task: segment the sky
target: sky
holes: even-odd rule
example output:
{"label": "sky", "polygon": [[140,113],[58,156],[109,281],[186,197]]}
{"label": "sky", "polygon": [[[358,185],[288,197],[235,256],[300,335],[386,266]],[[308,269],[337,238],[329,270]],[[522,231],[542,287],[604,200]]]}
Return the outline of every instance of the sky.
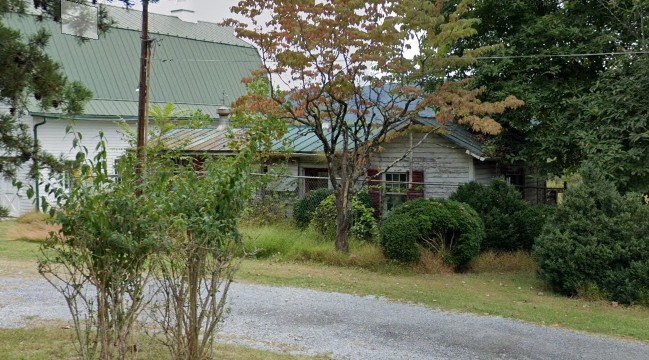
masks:
{"label": "sky", "polygon": [[[229,9],[238,3],[238,0],[159,0],[158,3],[151,3],[149,6],[149,12],[171,15],[170,11],[179,3],[188,3],[193,8],[197,20],[218,23],[232,16]],[[141,1],[136,1],[137,4],[136,9],[141,9]],[[119,3],[113,1],[116,5]]]}

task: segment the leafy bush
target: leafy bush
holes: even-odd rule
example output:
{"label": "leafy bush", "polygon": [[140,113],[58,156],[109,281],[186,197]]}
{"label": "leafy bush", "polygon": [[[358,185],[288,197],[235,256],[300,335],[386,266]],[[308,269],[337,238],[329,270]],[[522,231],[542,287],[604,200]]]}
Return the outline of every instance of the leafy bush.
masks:
{"label": "leafy bush", "polygon": [[373,209],[374,207],[372,199],[367,189],[358,192],[355,196],[359,202],[369,209]]}
{"label": "leafy bush", "polygon": [[[362,240],[373,240],[377,232],[377,224],[373,214],[373,209],[366,207],[356,196],[352,200],[352,219],[351,226],[348,233],[353,237]],[[336,217],[335,196],[332,194],[322,201],[313,213],[311,224],[317,231],[328,239],[334,239],[336,234]]]}
{"label": "leafy bush", "polygon": [[0,218],[4,217],[8,217],[10,212],[9,209],[3,206],[0,206]]}
{"label": "leafy bush", "polygon": [[600,174],[592,169],[586,169],[583,184],[566,192],[564,203],[546,225],[534,248],[533,255],[538,264],[540,276],[557,292],[567,295],[601,295],[606,298],[623,303],[634,303],[649,304],[649,206],[643,205],[639,194],[629,194],[622,196],[611,182],[604,180]]}
{"label": "leafy bush", "polygon": [[243,211],[240,220],[245,223],[260,225],[282,224],[289,221],[289,217],[287,215],[286,207],[294,200],[293,196],[288,196],[279,192],[268,192],[260,196],[254,197]]}
{"label": "leafy bush", "polygon": [[447,262],[457,268],[461,268],[479,253],[481,243],[484,237],[484,227],[477,213],[469,205],[454,201],[420,199],[407,202],[396,208],[385,219],[381,228],[381,241],[386,257],[406,262],[420,261],[420,253],[417,246],[423,246],[441,254]]}
{"label": "leafy bush", "polygon": [[521,194],[515,187],[508,184],[503,179],[496,179],[488,186],[484,186],[478,183],[473,182],[461,185],[455,193],[451,195],[450,199],[468,204],[479,214],[485,226],[485,238],[481,247],[483,251],[491,250],[498,251],[504,251],[531,250],[535,238],[539,235],[547,214],[552,211],[550,207],[534,208],[523,199]]}
{"label": "leafy bush", "polygon": [[313,190],[306,194],[306,196],[295,203],[293,210],[293,216],[298,227],[303,229],[307,227],[311,221],[312,215],[315,210],[321,202],[333,193],[330,189],[324,188]]}

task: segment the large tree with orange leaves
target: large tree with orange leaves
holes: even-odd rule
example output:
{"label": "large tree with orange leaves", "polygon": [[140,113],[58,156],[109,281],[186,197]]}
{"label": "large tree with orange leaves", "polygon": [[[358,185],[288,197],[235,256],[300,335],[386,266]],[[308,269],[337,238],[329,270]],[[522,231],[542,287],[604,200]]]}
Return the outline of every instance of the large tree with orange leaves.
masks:
{"label": "large tree with orange leaves", "polygon": [[[457,68],[471,63],[473,58],[492,47],[467,50],[461,55],[448,56],[457,41],[475,33],[473,27],[479,20],[459,17],[467,10],[469,1],[462,1],[449,15],[445,15],[447,1],[413,0],[390,1],[382,0],[241,0],[231,11],[247,18],[249,24],[232,20],[226,22],[236,27],[237,35],[258,45],[264,65],[260,72],[270,76],[274,89],[281,88],[285,91],[271,90],[272,106],[264,106],[262,110],[308,128],[321,141],[336,199],[337,219],[336,249],[348,252],[347,233],[351,219],[351,200],[356,190],[355,184],[365,174],[370,158],[424,108],[432,108],[440,122],[456,121],[482,133],[495,134],[502,128],[489,116],[520,105],[515,97],[492,103],[482,102],[476,98],[484,89],[468,89],[468,80],[449,82],[442,81]],[[438,79],[438,86],[426,93],[420,85]],[[412,46],[419,49],[415,56],[406,56]],[[239,103],[252,105],[255,101],[243,101]]]}

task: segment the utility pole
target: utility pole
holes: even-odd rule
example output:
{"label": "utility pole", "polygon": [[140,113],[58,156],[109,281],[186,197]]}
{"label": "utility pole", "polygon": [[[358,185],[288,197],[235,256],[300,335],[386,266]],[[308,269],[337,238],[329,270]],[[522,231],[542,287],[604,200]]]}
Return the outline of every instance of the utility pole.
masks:
{"label": "utility pole", "polygon": [[148,10],[149,0],[142,0],[142,8],[141,54],[140,69],[138,114],[137,137],[137,153],[138,163],[136,171],[139,179],[142,177],[146,155],[145,147],[146,143],[146,138],[148,119],[148,102],[149,96],[148,81],[151,57],[151,41],[148,32]]}

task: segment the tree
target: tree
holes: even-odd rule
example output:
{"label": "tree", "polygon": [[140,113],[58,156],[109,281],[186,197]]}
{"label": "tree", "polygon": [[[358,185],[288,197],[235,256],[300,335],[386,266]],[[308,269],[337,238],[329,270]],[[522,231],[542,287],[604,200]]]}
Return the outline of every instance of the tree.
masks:
{"label": "tree", "polygon": [[[477,20],[459,19],[467,9],[467,3],[461,2],[448,17],[441,13],[441,7],[446,1],[407,0],[396,2],[382,0],[362,1],[327,0],[321,1],[242,0],[231,11],[250,19],[253,27],[231,19],[225,23],[235,26],[239,37],[246,39],[258,46],[264,63],[261,73],[269,75],[273,85],[270,95],[274,105],[264,110],[292,123],[304,126],[318,138],[322,146],[336,199],[337,222],[336,249],[348,251],[347,233],[351,218],[351,206],[357,180],[364,177],[371,155],[381,150],[382,145],[399,135],[401,129],[423,108],[433,108],[441,122],[455,120],[483,133],[496,134],[501,126],[488,115],[521,105],[515,97],[492,103],[481,102],[476,98],[484,89],[468,90],[468,80],[444,82],[443,78],[453,71],[458,65],[471,63],[470,57],[483,53],[487,47],[468,50],[460,56],[450,57],[447,52],[456,41],[472,34]],[[419,54],[409,59],[405,53],[413,41],[419,48]],[[426,94],[421,87],[423,80],[435,80],[437,85]],[[271,19],[261,27],[263,18],[269,15]],[[275,88],[279,85],[287,89],[281,92]]]}
{"label": "tree", "polygon": [[[50,59],[45,52],[49,36],[44,30],[39,31],[25,40],[22,34],[9,28],[2,22],[0,26],[0,60],[0,103],[6,104],[10,108],[8,114],[1,115],[0,134],[0,171],[5,178],[15,179],[17,168],[33,158],[40,156],[45,160],[50,158],[40,152],[37,145],[32,140],[27,126],[18,121],[19,116],[23,114],[28,100],[34,98],[43,109],[57,108],[67,113],[78,113],[82,111],[84,102],[90,98],[91,93],[78,82],[69,82],[62,73],[60,66]],[[24,3],[20,1],[0,1],[0,16],[10,12],[24,12]]]}
{"label": "tree", "polygon": [[[46,54],[45,49],[48,45],[49,35],[42,29],[26,39],[20,32],[10,28],[2,21],[0,27],[0,103],[10,106],[10,113],[2,115],[2,124],[0,128],[0,172],[5,178],[15,179],[17,168],[30,160],[40,158],[40,163],[46,162],[53,168],[56,163],[51,156],[42,153],[36,143],[31,139],[28,127],[17,120],[25,112],[27,103],[33,99],[45,110],[53,108],[69,114],[78,114],[82,112],[84,103],[92,97],[92,93],[79,82],[68,80],[63,73],[61,67]],[[50,19],[61,22],[62,17],[61,0],[34,0],[32,4],[35,10],[40,13],[39,19]],[[26,0],[0,0],[0,17],[10,13],[21,15],[25,14],[28,4]],[[99,12],[98,31],[105,32],[115,23],[108,16],[106,11],[100,7]],[[96,0],[76,0],[73,2],[97,4]],[[127,6],[133,5],[130,0],[119,0]],[[32,176],[36,173],[37,169],[31,169]],[[77,26],[86,26],[81,23]]]}
{"label": "tree", "polygon": [[[620,62],[631,64],[636,57],[617,53],[646,50],[646,20],[649,10],[649,4],[645,0],[633,1],[604,1],[600,0],[576,1],[536,1],[518,0],[505,2],[494,0],[477,1],[467,16],[481,18],[482,22],[476,26],[477,35],[463,39],[455,50],[460,54],[464,49],[495,43],[505,44],[465,69],[458,77],[468,74],[476,79],[476,86],[488,84],[488,88],[479,98],[485,101],[497,99],[506,94],[512,94],[524,101],[526,105],[516,111],[501,114],[496,118],[503,126],[503,132],[493,140],[495,155],[510,162],[522,161],[538,169],[541,175],[559,175],[577,170],[583,160],[591,157],[594,147],[599,147],[596,137],[584,138],[584,130],[610,138],[613,134],[604,134],[605,130],[597,125],[602,120],[594,116],[583,116],[592,99],[586,96],[596,84],[601,95],[607,96],[600,79],[606,72],[617,67]],[[627,141],[629,133],[616,132],[616,141]],[[617,109],[626,107],[618,97]],[[621,116],[618,121],[626,122]]]}
{"label": "tree", "polygon": [[649,105],[646,100],[646,95],[649,91],[649,58],[642,56],[621,61],[602,74],[589,93],[575,99],[573,103],[580,111],[577,120],[583,124],[594,124],[576,131],[575,137],[584,155],[584,160],[594,165],[622,191],[640,191],[649,193],[649,122]]}

